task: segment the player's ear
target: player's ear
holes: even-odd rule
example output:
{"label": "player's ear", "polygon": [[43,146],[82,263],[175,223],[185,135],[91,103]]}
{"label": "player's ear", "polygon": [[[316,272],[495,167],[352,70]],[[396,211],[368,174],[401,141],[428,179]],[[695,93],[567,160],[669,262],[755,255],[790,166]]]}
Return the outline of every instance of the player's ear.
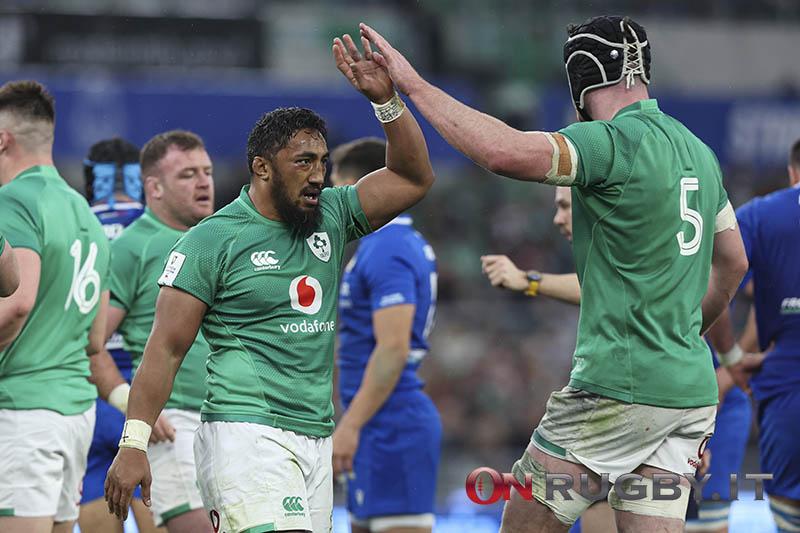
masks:
{"label": "player's ear", "polygon": [[163,195],[164,187],[163,189],[163,184],[160,178],[152,175],[147,175],[143,180],[145,192],[147,198],[160,199]]}
{"label": "player's ear", "polygon": [[270,180],[273,170],[271,164],[268,159],[260,156],[255,156],[252,163],[252,175],[254,179],[258,179],[266,182]]}
{"label": "player's ear", "polygon": [[9,149],[12,139],[11,133],[7,130],[0,130],[0,153]]}
{"label": "player's ear", "polygon": [[787,168],[788,168],[788,172],[790,180],[790,186],[794,186],[800,183],[800,171],[790,163]]}

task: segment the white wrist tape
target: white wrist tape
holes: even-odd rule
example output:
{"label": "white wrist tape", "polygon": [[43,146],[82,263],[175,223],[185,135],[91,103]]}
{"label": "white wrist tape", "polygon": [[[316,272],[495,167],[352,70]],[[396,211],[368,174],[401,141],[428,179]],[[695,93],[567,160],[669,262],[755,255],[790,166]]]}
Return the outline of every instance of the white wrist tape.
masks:
{"label": "white wrist tape", "polygon": [[397,93],[396,91],[391,99],[385,103],[381,104],[376,104],[372,102],[371,103],[374,109],[376,116],[381,123],[388,123],[393,121],[400,117],[405,108],[404,103]]}
{"label": "white wrist tape", "polygon": [[731,350],[727,352],[723,353],[717,352],[717,358],[719,362],[722,366],[727,367],[732,366],[738,363],[743,357],[744,353],[740,346],[736,342]]}
{"label": "white wrist tape", "polygon": [[118,447],[134,448],[146,452],[152,428],[149,424],[141,420],[129,419],[125,423],[120,441]]}
{"label": "white wrist tape", "polygon": [[107,403],[116,408],[124,414],[128,413],[127,412],[128,400],[130,388],[130,384],[124,383],[114,388],[109,395]]}

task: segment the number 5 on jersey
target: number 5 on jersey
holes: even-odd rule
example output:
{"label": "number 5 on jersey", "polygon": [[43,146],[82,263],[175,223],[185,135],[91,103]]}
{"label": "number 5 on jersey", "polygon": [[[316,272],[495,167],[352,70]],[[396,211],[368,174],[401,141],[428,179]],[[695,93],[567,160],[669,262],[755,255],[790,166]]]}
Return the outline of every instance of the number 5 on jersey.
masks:
{"label": "number 5 on jersey", "polygon": [[703,221],[701,214],[695,210],[688,207],[688,191],[698,191],[699,187],[699,180],[695,177],[682,177],[680,183],[680,216],[682,220],[691,224],[694,229],[694,236],[691,240],[687,242],[684,230],[679,231],[676,236],[678,240],[680,249],[680,254],[686,256],[690,256],[695,254],[699,251],[702,239]]}
{"label": "number 5 on jersey", "polygon": [[[72,281],[68,295],[64,306],[65,311],[69,308],[71,301],[75,302],[81,314],[88,314],[98,302],[100,295],[100,279],[99,275],[95,269],[95,263],[98,251],[97,243],[91,242],[89,246],[89,251],[86,260],[82,267],[80,263],[82,252],[82,244],[80,240],[76,239],[70,248],[70,254],[74,260],[74,265]],[[92,287],[91,296],[87,298],[87,293],[90,286]]]}

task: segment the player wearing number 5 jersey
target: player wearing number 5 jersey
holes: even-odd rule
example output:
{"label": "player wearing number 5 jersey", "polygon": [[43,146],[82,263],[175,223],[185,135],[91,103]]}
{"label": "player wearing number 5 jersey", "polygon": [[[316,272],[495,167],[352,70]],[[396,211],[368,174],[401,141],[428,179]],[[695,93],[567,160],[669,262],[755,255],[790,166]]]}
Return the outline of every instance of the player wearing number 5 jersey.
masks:
{"label": "player wearing number 5 jersey", "polygon": [[[521,132],[464,105],[419,77],[405,58],[374,30],[362,24],[362,34],[381,50],[380,61],[400,90],[407,93],[418,109],[451,144],[488,169],[511,178],[572,187],[574,256],[582,294],[578,336],[569,387],[550,396],[546,413],[514,471],[521,481],[526,473],[534,474],[534,502],[515,496],[506,504],[501,531],[564,531],[591,504],[580,492],[580,473],[599,485],[601,473],[609,474],[612,484],[623,473],[642,474],[649,485],[654,474],[692,472],[698,463],[703,441],[713,432],[717,387],[709,350],[700,337],[726,307],[746,269],[747,262],[734,215],[723,189],[720,168],[712,151],[676,120],[661,112],[646,90],[650,79],[650,47],[643,28],[626,17],[597,17],[568,29],[564,59],[573,99],[581,121],[558,132]],[[682,531],[689,484],[683,479],[678,500],[625,500],[609,495],[619,529],[627,531]],[[570,499],[545,496],[544,472],[573,474]]]}
{"label": "player wearing number 5 jersey", "polygon": [[90,369],[89,357],[102,349],[108,300],[107,279],[111,248],[102,228],[83,197],[67,185],[53,165],[54,103],[48,92],[37,82],[8,82],[0,90],[0,233],[14,246],[21,268],[21,287],[8,299],[0,300],[0,480],[0,531],[33,533],[71,530],[79,512],[80,490],[95,420],[96,388],[88,380]]}
{"label": "player wearing number 5 jersey", "polygon": [[[348,508],[351,514],[351,527],[354,533],[408,531],[430,531],[433,524],[436,482],[441,436],[441,422],[435,405],[421,389],[423,383],[416,373],[428,349],[428,335],[433,324],[437,290],[436,262],[433,249],[413,227],[409,215],[400,215],[382,228],[360,240],[358,250],[345,269],[342,279],[339,302],[340,316],[339,391],[346,410],[333,435],[333,460],[334,476],[347,471]],[[368,137],[343,145],[333,151],[331,181],[335,186],[354,185],[360,177],[383,166],[385,158],[385,142]]]}

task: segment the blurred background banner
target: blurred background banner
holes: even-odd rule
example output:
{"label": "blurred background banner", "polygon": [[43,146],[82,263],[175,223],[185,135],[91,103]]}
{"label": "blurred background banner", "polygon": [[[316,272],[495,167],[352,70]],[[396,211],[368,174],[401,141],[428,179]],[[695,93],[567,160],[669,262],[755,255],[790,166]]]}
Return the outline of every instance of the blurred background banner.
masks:
{"label": "blurred background banner", "polygon": [[[575,120],[566,82],[562,52],[566,25],[600,14],[629,14],[647,28],[653,56],[651,91],[664,111],[676,117],[713,148],[723,167],[725,184],[734,206],[787,184],[786,165],[789,145],[800,136],[800,65],[796,51],[800,36],[800,3],[796,0],[558,0],[421,0],[292,0],[3,0],[0,4],[0,82],[31,77],[45,83],[56,97],[56,165],[77,189],[83,190],[81,161],[91,143],[119,134],[140,146],[156,133],[176,128],[193,130],[204,138],[214,163],[218,208],[230,201],[248,179],[244,149],[249,130],[262,114],[280,106],[309,106],[328,121],[330,148],[357,137],[382,134],[369,105],[338,73],[331,56],[332,37],[348,32],[356,36],[360,20],[369,23],[387,37],[425,77],[468,104],[524,130],[556,130]],[[488,253],[506,253],[522,267],[560,273],[574,270],[570,246],[552,225],[554,189],[494,177],[453,150],[425,121],[421,120],[438,179],[427,198],[411,211],[416,225],[437,251],[440,279],[439,304],[429,354],[421,371],[444,422],[444,434],[439,493],[442,509],[464,514],[489,513],[492,525],[500,509],[484,509],[467,502],[463,484],[468,473],[480,465],[507,471],[526,445],[551,392],[567,383],[579,311],[569,306],[495,290],[482,278],[479,256]],[[757,451],[752,437],[743,472],[758,472]],[[476,532],[481,528],[441,520],[441,526]]]}

